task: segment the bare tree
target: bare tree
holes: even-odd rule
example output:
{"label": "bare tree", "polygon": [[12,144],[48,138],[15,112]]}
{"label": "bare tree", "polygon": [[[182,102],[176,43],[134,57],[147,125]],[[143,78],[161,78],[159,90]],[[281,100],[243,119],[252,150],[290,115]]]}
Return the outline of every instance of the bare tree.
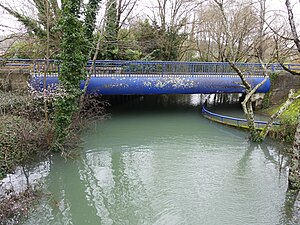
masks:
{"label": "bare tree", "polygon": [[[289,175],[289,188],[293,189],[300,190],[300,111],[299,109],[298,123],[295,134],[293,147],[292,158],[290,166]],[[292,36],[293,41],[295,45],[295,48],[298,53],[300,58],[300,41],[299,37],[295,23],[294,16],[290,1],[286,0],[285,4],[288,14],[288,19]],[[292,71],[281,62],[281,64],[285,70],[289,72],[293,75],[300,75],[299,71]]]}
{"label": "bare tree", "polygon": [[[280,116],[294,101],[300,98],[300,95],[296,96],[292,90],[290,93],[288,99],[278,112],[271,116],[267,124],[264,129],[260,132],[256,129],[254,121],[254,113],[251,99],[256,90],[266,82],[269,77],[269,72],[267,69],[266,64],[262,61],[260,52],[256,47],[255,43],[255,39],[251,38],[251,31],[255,29],[249,24],[250,28],[248,36],[245,28],[249,22],[254,24],[255,27],[260,20],[248,19],[253,17],[251,15],[243,14],[241,15],[242,21],[241,25],[243,26],[238,33],[234,33],[234,37],[232,30],[239,30],[234,21],[227,13],[225,7],[225,2],[222,0],[214,0],[222,16],[222,24],[224,28],[225,44],[225,59],[231,66],[235,71],[240,78],[243,85],[245,89],[246,96],[242,103],[243,110],[247,120],[250,133],[250,139],[253,141],[260,141],[264,139],[269,131],[272,125],[274,120]],[[235,63],[247,55],[247,52],[251,52],[256,53],[257,58],[261,64],[263,71],[264,80],[260,83],[253,88],[246,78],[246,74]],[[252,14],[251,9],[247,7],[245,12]],[[263,41],[261,36],[259,41]],[[229,3],[232,4],[233,0]]]}
{"label": "bare tree", "polygon": [[[252,2],[244,1],[242,3],[238,1],[224,1],[220,2],[223,9],[220,11],[220,4],[216,4],[215,1],[211,1],[199,7],[196,13],[197,16],[195,32],[199,55],[205,55],[205,52],[209,57],[209,61],[224,61],[228,58],[233,61],[244,61],[244,62],[256,60],[253,46],[259,35],[259,22],[260,16],[257,12],[257,8]],[[228,44],[233,54],[228,54]],[[224,24],[224,14],[226,18],[226,22]],[[262,30],[264,27],[261,22]]]}
{"label": "bare tree", "polygon": [[134,9],[136,5],[138,0],[120,0],[118,1],[118,5],[117,18],[118,30],[126,24],[126,22],[130,17],[131,16]]}
{"label": "bare tree", "polygon": [[150,20],[159,27],[160,41],[162,47],[162,51],[161,55],[163,55],[162,60],[177,60],[181,58],[183,54],[187,52],[188,47],[185,43],[190,36],[186,33],[190,33],[192,26],[188,25],[193,23],[191,15],[204,1],[184,0],[162,0],[164,1],[157,0],[155,6],[151,7],[152,15],[149,15]]}
{"label": "bare tree", "polygon": [[259,23],[258,40],[258,47],[257,45],[258,56],[259,58],[264,59],[264,46],[265,40],[264,38],[265,34],[265,30],[266,12],[266,0],[259,0]]}
{"label": "bare tree", "polygon": [[[284,25],[282,26],[281,30],[275,29],[271,26],[269,26],[273,32],[276,45],[277,52],[276,56],[278,61],[284,70],[295,76],[300,76],[300,72],[292,69],[285,65],[285,61],[293,61],[293,59],[300,60],[300,42],[299,33],[298,33],[293,10],[293,7],[290,0],[286,0],[285,5],[287,12],[287,20],[288,26]],[[300,190],[300,111],[299,113],[298,120],[295,134],[292,155],[291,163],[290,164],[288,181],[289,185],[289,189],[296,190]],[[300,94],[294,96],[295,100],[300,98]]]}

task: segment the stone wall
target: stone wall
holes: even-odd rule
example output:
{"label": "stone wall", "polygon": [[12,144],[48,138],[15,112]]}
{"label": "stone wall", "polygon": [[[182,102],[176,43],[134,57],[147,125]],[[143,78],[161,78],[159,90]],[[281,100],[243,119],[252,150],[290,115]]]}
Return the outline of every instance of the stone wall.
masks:
{"label": "stone wall", "polygon": [[8,91],[12,90],[15,91],[19,91],[26,90],[27,88],[27,83],[30,78],[30,74],[29,70],[25,70],[23,68],[22,70],[16,69],[0,69],[0,90]]}
{"label": "stone wall", "polygon": [[288,95],[290,89],[295,89],[296,91],[300,89],[300,76],[294,76],[286,72],[281,72],[283,73],[278,74],[278,77],[272,81],[271,94],[270,92],[269,100],[271,105],[281,103],[287,99]]}

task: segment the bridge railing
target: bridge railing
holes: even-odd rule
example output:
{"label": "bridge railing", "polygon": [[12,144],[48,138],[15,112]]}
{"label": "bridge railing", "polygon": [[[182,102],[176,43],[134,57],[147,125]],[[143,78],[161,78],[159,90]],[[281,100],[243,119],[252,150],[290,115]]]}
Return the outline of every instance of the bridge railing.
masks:
{"label": "bridge railing", "polygon": [[[141,75],[182,75],[187,75],[191,76],[196,75],[236,75],[236,73],[227,62],[192,62],[152,61],[114,61],[106,60],[104,61],[96,61],[93,69],[94,75],[113,74]],[[260,64],[254,64],[238,63],[239,68],[245,72],[249,75],[253,75],[257,76],[262,75],[263,71]],[[89,62],[87,66],[89,68]]]}
{"label": "bridge railing", "polygon": [[[248,128],[248,124],[246,119],[239,118],[222,115],[208,111],[203,105],[202,110],[202,112],[203,116],[210,120],[223,124],[236,127],[247,129]],[[264,127],[267,123],[266,121],[261,121],[255,120],[254,125],[255,123],[255,127],[259,130],[263,129]],[[278,126],[281,124],[277,122],[273,122],[273,125]]]}
{"label": "bridge railing", "polygon": [[[147,76],[186,76],[184,75],[193,76],[198,76],[196,75],[207,76],[215,75],[224,76],[235,76],[236,73],[227,62],[188,62],[166,61],[133,61],[111,60],[96,60],[94,64],[90,60],[87,64],[86,69],[92,72],[92,76],[109,76],[113,75],[130,76],[144,75]],[[46,63],[46,59],[0,59],[0,67],[3,66],[13,68],[24,68],[28,69],[36,76],[40,76],[44,74],[45,67]],[[262,64],[257,63],[235,63],[239,68],[249,76],[259,76],[263,74]],[[49,60],[48,75],[56,76],[60,74],[60,60]],[[284,69],[278,64],[269,64],[267,66],[269,70],[273,72],[277,71],[281,71]],[[292,70],[300,71],[300,64],[286,64]]]}
{"label": "bridge railing", "polygon": [[[0,58],[0,70],[1,68],[14,69],[25,69],[30,70],[30,71],[33,75],[40,76],[44,74],[46,67],[46,60],[44,59],[4,59]],[[54,76],[57,76],[60,72],[60,61],[58,60],[49,60],[48,74],[50,74]]]}

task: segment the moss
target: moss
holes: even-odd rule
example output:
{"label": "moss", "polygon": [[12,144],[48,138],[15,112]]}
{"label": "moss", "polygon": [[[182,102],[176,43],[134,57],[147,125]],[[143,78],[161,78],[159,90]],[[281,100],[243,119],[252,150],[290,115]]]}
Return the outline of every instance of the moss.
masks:
{"label": "moss", "polygon": [[[282,125],[278,128],[274,128],[271,132],[271,136],[272,136],[277,139],[282,140],[289,143],[292,143],[294,139],[294,136],[297,124],[297,120],[300,114],[300,99],[298,99],[292,104],[290,106],[279,118]],[[273,106],[269,108],[262,110],[261,113],[271,115],[275,113],[279,110],[283,103],[283,101],[281,104]],[[295,93],[298,95],[300,94],[300,90],[299,90]]]}
{"label": "moss", "polygon": [[[262,108],[264,109],[268,109],[270,106],[270,97],[272,93],[272,89],[270,92],[266,93],[263,99],[263,103]],[[270,74],[270,78],[271,86],[273,87],[278,81],[279,73],[275,72],[274,72]]]}
{"label": "moss", "polygon": [[266,93],[263,99],[263,101],[262,105],[263,103],[262,107],[263,109],[267,109],[270,105],[270,93]]}
{"label": "moss", "polygon": [[274,72],[270,74],[270,80],[271,84],[275,84],[273,83],[277,82],[279,74],[280,73]]}

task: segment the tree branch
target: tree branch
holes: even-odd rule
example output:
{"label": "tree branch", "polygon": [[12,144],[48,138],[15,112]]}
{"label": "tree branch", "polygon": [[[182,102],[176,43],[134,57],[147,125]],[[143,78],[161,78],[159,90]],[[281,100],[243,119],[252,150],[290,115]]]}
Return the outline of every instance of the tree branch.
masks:
{"label": "tree branch", "polygon": [[39,37],[44,37],[46,36],[46,32],[39,26],[38,22],[26,16],[22,15],[16,11],[13,10],[7,7],[0,3],[0,7],[1,7],[5,10],[10,14],[13,16],[24,25],[28,32],[32,32],[36,34]]}
{"label": "tree branch", "polygon": [[293,36],[293,40],[296,46],[299,53],[300,53],[300,42],[297,32],[294,20],[293,12],[291,6],[290,1],[288,0],[286,0],[286,3],[285,3],[288,13],[288,17],[290,25],[291,31]]}

